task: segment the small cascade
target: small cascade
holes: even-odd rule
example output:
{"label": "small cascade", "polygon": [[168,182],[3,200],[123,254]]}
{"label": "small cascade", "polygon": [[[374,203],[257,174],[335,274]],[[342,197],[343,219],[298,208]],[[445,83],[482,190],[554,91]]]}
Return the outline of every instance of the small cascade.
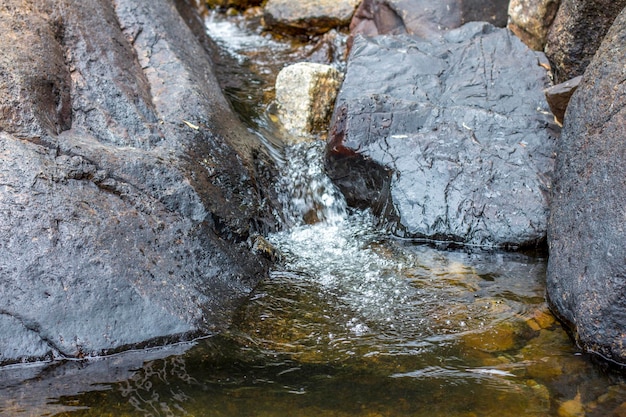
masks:
{"label": "small cascade", "polygon": [[308,224],[322,223],[335,224],[346,219],[347,207],[343,196],[324,172],[323,158],[324,142],[320,141],[306,142],[284,147],[284,157],[281,168],[281,177],[277,184],[280,197],[286,217],[286,228]]}

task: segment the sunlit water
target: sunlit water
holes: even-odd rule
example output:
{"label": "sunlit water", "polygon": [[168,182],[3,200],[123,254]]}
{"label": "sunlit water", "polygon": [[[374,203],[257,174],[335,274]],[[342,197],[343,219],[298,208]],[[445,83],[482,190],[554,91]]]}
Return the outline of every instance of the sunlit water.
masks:
{"label": "sunlit water", "polygon": [[[275,155],[282,175],[278,182],[287,216],[285,230],[267,237],[282,260],[238,312],[230,332],[190,344],[158,350],[129,353],[106,359],[57,363],[30,367],[31,376],[24,381],[24,368],[0,369],[0,415],[129,416],[473,416],[626,416],[626,386],[619,375],[593,363],[578,351],[548,310],[544,300],[546,259],[543,255],[476,251],[446,251],[393,239],[380,230],[368,212],[351,212],[322,169],[323,142],[286,146],[269,136],[275,128],[263,97],[271,96],[272,71],[298,56],[293,45],[279,42],[236,22],[209,15],[208,30],[221,46],[224,59],[231,57],[243,68],[238,76],[247,77],[237,84],[231,80],[230,93],[235,106],[246,111],[249,124]],[[277,62],[273,51],[284,60]]]}

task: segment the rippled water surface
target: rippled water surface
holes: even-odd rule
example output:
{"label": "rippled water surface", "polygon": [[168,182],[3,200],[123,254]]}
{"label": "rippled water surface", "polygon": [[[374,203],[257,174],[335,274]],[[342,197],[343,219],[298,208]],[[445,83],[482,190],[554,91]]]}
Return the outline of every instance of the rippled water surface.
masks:
{"label": "rippled water surface", "polygon": [[208,31],[220,44],[223,62],[237,61],[239,81],[229,80],[227,87],[234,106],[245,112],[248,123],[275,154],[282,173],[278,186],[283,192],[283,205],[289,213],[286,230],[268,237],[282,260],[238,312],[231,330],[226,334],[161,350],[133,352],[105,359],[0,369],[0,415],[125,416],[464,416],[626,416],[626,386],[620,376],[580,354],[548,310],[544,299],[545,255],[539,254],[444,250],[394,239],[379,230],[368,213],[352,212],[325,176],[321,165],[322,141],[282,147],[279,140],[268,136],[274,128],[270,110],[272,78],[282,63],[318,55],[298,52],[301,46],[274,39],[246,26],[245,19],[207,16]]}

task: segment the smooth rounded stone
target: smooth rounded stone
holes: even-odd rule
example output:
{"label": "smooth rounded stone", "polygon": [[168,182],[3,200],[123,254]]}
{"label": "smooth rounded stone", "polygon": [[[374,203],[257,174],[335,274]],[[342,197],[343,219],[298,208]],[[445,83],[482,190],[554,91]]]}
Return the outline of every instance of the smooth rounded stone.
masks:
{"label": "smooth rounded stone", "polygon": [[336,102],[327,149],[327,171],[352,206],[372,209],[391,230],[399,236],[472,245],[515,248],[540,244],[545,241],[548,210],[547,194],[550,188],[555,136],[558,131],[542,92],[548,84],[547,71],[541,66],[543,55],[530,50],[506,29],[498,29],[486,23],[469,23],[458,29],[446,32],[442,39],[429,41],[407,36],[357,37],[350,56],[346,76]]}
{"label": "smooth rounded stone", "polygon": [[508,28],[514,33],[526,44],[534,50],[543,51],[546,41],[548,32],[559,8],[560,0],[511,0],[509,4],[508,13],[509,19],[508,24]]}
{"label": "smooth rounded stone", "polygon": [[561,4],[549,32],[545,48],[545,52],[552,65],[555,79],[555,83],[561,83],[578,76],[583,75],[585,69],[593,57],[615,18],[626,5],[626,0],[561,0]]}
{"label": "smooth rounded stone", "polygon": [[262,184],[268,183],[264,195],[271,196],[272,167],[252,136],[232,112],[212,72],[208,51],[203,47],[204,31],[193,31],[177,10],[192,10],[188,6],[164,0],[146,2],[95,0],[6,0],[0,8],[0,112],[0,275],[0,364],[60,357],[76,358],[180,341],[226,329],[232,314],[266,272],[270,261],[251,247],[257,232],[274,228],[271,200],[260,198]]}
{"label": "smooth rounded stone", "polygon": [[312,35],[325,33],[331,29],[348,25],[360,0],[268,0],[264,8],[264,24],[268,29],[289,34],[303,34]]}
{"label": "smooth rounded stone", "polygon": [[626,130],[626,89],[623,81],[626,77],[626,44],[626,11],[621,11],[586,71],[580,84],[569,103],[561,140],[558,144],[548,235],[550,253],[547,275],[547,293],[552,309],[570,329],[579,345],[585,350],[615,362],[626,364],[626,296],[625,262],[626,256],[626,228],[624,207],[626,207],[626,142],[623,137]]}
{"label": "smooth rounded stone", "polygon": [[327,127],[329,118],[332,112],[334,102],[343,77],[341,73],[330,65],[311,63],[297,63],[284,68],[278,74],[275,87],[278,112],[279,118],[285,128],[292,136],[290,137],[294,142],[312,137],[313,133],[319,132]]}
{"label": "smooth rounded stone", "polygon": [[469,21],[487,21],[498,26],[506,26],[508,0],[493,0],[489,1],[479,0],[464,1],[452,0],[363,0],[359,6],[350,25],[352,36],[359,34],[370,36],[389,34],[414,34],[426,38],[440,36],[440,32],[456,28]]}

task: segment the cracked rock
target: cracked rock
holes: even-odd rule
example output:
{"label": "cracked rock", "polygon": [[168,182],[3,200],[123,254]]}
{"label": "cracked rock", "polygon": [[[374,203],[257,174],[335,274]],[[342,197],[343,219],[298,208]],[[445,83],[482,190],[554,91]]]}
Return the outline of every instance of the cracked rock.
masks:
{"label": "cracked rock", "polygon": [[204,31],[194,26],[198,16],[180,16],[192,9],[188,5],[172,0],[137,2],[130,0],[7,0],[0,5],[0,218],[0,364],[56,357],[82,357],[180,341],[226,329],[233,311],[266,272],[270,261],[250,248],[249,237],[275,227],[270,180],[275,170],[255,139],[232,112],[212,72]]}
{"label": "cracked rock", "polygon": [[543,95],[548,82],[542,54],[531,51],[506,29],[498,29],[486,23],[468,23],[460,28],[446,32],[442,38],[429,41],[405,35],[369,38],[357,37],[348,62],[347,74],[337,99],[327,147],[327,171],[353,206],[372,209],[399,236],[481,246],[515,248],[540,244],[545,241],[548,209],[547,194],[550,188],[555,137],[558,131]]}

